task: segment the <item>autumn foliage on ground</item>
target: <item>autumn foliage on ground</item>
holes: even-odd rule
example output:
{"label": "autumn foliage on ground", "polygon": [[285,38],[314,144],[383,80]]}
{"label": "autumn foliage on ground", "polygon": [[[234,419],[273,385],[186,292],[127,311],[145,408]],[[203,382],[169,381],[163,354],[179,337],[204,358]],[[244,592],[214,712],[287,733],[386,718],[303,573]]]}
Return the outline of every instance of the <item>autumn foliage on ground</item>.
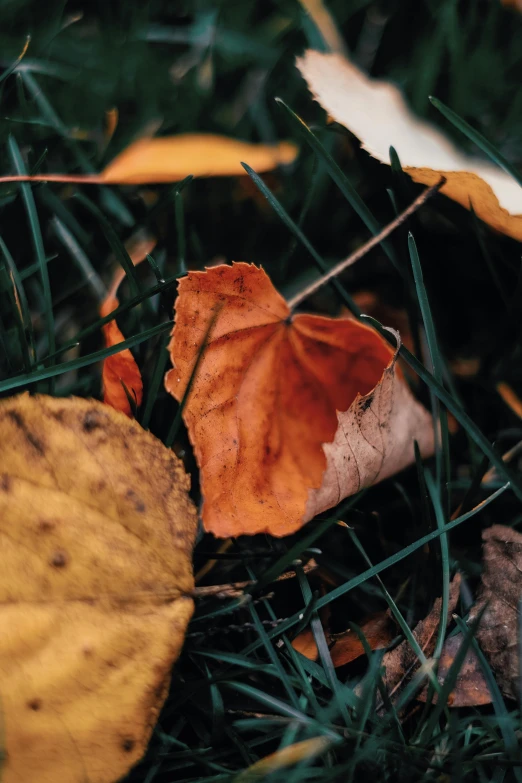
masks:
{"label": "autumn foliage on ground", "polygon": [[442,0],[440,4],[331,0],[187,4],[128,2],[87,5],[15,0],[0,7],[0,541],[0,777],[4,782],[209,783],[482,780],[522,782],[520,682],[522,365],[521,361],[522,105],[520,101],[522,16],[514,3]]}

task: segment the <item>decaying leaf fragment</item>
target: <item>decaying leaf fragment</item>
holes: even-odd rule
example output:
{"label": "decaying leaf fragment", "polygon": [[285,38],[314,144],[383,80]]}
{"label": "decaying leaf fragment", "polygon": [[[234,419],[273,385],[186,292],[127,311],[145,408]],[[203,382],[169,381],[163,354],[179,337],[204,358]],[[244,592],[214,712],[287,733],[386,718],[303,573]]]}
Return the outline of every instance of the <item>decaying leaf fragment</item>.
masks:
{"label": "decaying leaf fragment", "polygon": [[516,699],[518,692],[519,664],[517,635],[520,622],[519,605],[522,595],[522,534],[509,527],[499,525],[495,525],[483,531],[484,570],[482,576],[482,583],[477,603],[470,614],[471,623],[486,605],[476,636],[494,672],[496,681],[504,695]]}
{"label": "decaying leaf fragment", "polygon": [[193,608],[191,556],[198,518],[188,496],[189,480],[175,455],[131,420],[99,402],[77,398],[61,399],[26,394],[0,402],[0,554],[0,697],[5,758],[2,768],[2,783],[32,782],[107,783],[123,776],[143,754],[168,688],[172,664],[178,656]]}
{"label": "decaying leaf fragment", "polygon": [[[122,412],[128,416],[132,416],[132,409],[125,388],[137,407],[141,405],[143,394],[143,386],[141,374],[137,364],[130,350],[126,349],[106,358],[103,363],[102,374],[103,396],[105,403]],[[126,244],[126,248],[134,265],[141,263],[154,248],[157,240],[145,234]],[[125,271],[120,267],[115,274],[109,291],[100,308],[100,317],[106,317],[120,305],[116,294],[125,277]],[[102,328],[105,346],[111,347],[124,341],[125,338],[115,319],[105,324]]]}
{"label": "decaying leaf fragment", "polygon": [[[455,708],[477,706],[488,704],[492,701],[491,695],[476,653],[471,647],[467,652],[462,665],[458,673],[454,687],[447,700],[447,706]],[[437,669],[437,678],[441,686],[444,682],[464,640],[463,633],[457,633],[445,641]],[[423,702],[427,700],[428,687],[426,686],[418,696],[418,700]],[[432,702],[437,703],[437,694],[433,694]]]}
{"label": "decaying leaf fragment", "polygon": [[278,536],[288,535],[320,512],[337,504],[341,499],[406,467],[413,459],[413,438],[417,439],[424,455],[434,448],[431,416],[416,402],[398,371],[392,349],[374,330],[348,318],[334,319],[309,315],[294,315],[262,269],[241,262],[190,273],[179,282],[175,326],[169,347],[174,367],[166,376],[166,388],[178,400],[182,399],[210,322],[216,317],[183,413],[200,469],[204,501],[203,519],[206,529],[222,537],[265,532]]}
{"label": "decaying leaf fragment", "polygon": [[436,128],[412,114],[399,90],[390,83],[369,78],[346,58],[339,54],[326,54],[311,50],[298,60],[297,65],[315,98],[333,119],[343,125],[361,140],[364,149],[377,159],[389,165],[389,147],[394,146],[404,169],[414,181],[432,186],[443,176],[447,179],[440,191],[469,210],[470,204],[479,218],[499,231],[522,241],[522,191],[518,183],[504,171],[490,163],[464,154]]}
{"label": "decaying leaf fragment", "polygon": [[[414,676],[420,665],[419,659],[407,639],[397,647],[383,656],[382,665],[385,669],[383,680],[385,686],[391,699],[395,700],[400,692]],[[413,631],[413,635],[427,658],[431,656],[435,648],[440,623],[441,607],[441,598],[438,598],[426,618],[418,623]],[[448,606],[448,619],[451,620],[451,615],[455,610],[459,596],[461,576],[457,573],[451,582]]]}

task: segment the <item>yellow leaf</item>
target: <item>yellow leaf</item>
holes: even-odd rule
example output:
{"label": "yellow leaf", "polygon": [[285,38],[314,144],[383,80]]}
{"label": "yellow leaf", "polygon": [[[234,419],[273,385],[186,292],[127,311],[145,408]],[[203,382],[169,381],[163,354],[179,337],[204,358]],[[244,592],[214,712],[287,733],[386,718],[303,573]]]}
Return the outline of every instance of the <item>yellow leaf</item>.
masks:
{"label": "yellow leaf", "polygon": [[389,147],[394,146],[404,169],[415,182],[434,185],[443,175],[447,181],[440,191],[469,210],[470,204],[479,218],[501,232],[522,241],[522,190],[517,182],[502,170],[490,163],[465,155],[435,127],[413,115],[399,90],[390,83],[369,78],[347,59],[339,54],[325,54],[310,50],[296,63],[315,98],[329,115],[359,138],[364,149],[381,162],[389,164]]}
{"label": "yellow leaf", "polygon": [[249,143],[218,135],[189,133],[166,137],[144,138],[133,143],[117,156],[100,174],[90,175],[43,174],[33,176],[21,175],[0,177],[0,182],[27,181],[41,181],[86,184],[116,184],[125,185],[165,183],[178,181],[190,175],[201,177],[247,175],[240,162],[246,162],[256,171],[262,173],[293,161],[297,156],[298,148],[290,142],[282,142],[272,145]]}
{"label": "yellow leaf", "polygon": [[240,162],[245,161],[256,171],[261,172],[270,170],[281,164],[293,161],[297,153],[297,147],[285,141],[275,145],[252,144],[216,135],[206,134],[182,134],[177,136],[142,139],[130,145],[105,168],[100,176],[104,182],[114,184],[136,184],[170,182],[179,180],[191,174],[202,177],[241,175],[246,174]]}
{"label": "yellow leaf", "polygon": [[316,757],[323,754],[339,741],[335,736],[318,736],[285,747],[261,759],[240,773],[235,779],[235,783],[252,783],[265,780],[272,773],[304,761],[310,761]]}
{"label": "yellow leaf", "polygon": [[178,657],[193,609],[191,556],[198,518],[188,496],[189,480],[175,455],[126,416],[99,402],[75,398],[61,399],[26,394],[0,402],[0,530],[2,558],[0,581],[0,699],[6,756],[2,770],[2,783],[105,783],[119,779],[141,758],[168,689],[172,664]]}

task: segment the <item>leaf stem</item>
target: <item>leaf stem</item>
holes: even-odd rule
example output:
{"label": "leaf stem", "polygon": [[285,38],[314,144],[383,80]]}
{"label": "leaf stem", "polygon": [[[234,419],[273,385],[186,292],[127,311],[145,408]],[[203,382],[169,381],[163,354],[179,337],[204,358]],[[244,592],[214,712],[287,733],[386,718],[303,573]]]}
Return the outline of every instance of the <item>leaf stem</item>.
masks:
{"label": "leaf stem", "polygon": [[376,235],[346,258],[338,263],[331,269],[308,286],[287,302],[291,311],[295,310],[303,301],[332,279],[361,258],[390,235],[394,230],[404,223],[407,218],[415,212],[444,185],[446,180],[443,176],[436,184],[426,189],[402,212]]}

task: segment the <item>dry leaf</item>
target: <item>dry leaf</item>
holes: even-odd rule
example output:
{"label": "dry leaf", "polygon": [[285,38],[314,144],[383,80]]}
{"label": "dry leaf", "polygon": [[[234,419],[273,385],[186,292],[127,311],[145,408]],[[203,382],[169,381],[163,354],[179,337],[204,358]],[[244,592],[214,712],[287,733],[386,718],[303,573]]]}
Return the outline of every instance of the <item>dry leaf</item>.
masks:
{"label": "dry leaf", "polygon": [[[492,701],[488,686],[483,674],[481,665],[474,650],[470,648],[465,657],[464,662],[458,673],[456,683],[447,701],[447,706],[456,708],[477,706],[488,704]],[[461,632],[448,638],[444,644],[437,671],[437,679],[442,686],[456,657],[464,638]],[[428,687],[426,686],[417,698],[426,703]],[[437,694],[433,694],[432,703],[437,703]]]}
{"label": "dry leaf", "polygon": [[268,171],[280,165],[292,162],[297,154],[297,146],[284,141],[274,145],[252,144],[212,134],[182,134],[177,136],[142,139],[133,143],[111,162],[104,170],[101,175],[102,182],[114,184],[136,184],[170,182],[180,180],[191,174],[199,177],[242,175],[246,174],[240,162],[245,161],[255,170],[259,172]]}
{"label": "dry leaf", "polygon": [[495,674],[499,687],[505,695],[513,699],[517,698],[519,670],[517,630],[520,624],[519,603],[522,596],[522,534],[506,526],[494,525],[483,532],[484,571],[482,575],[482,584],[477,603],[470,614],[470,621],[474,620],[485,605],[486,607],[477,632],[477,638]]}
{"label": "dry leaf", "polygon": [[179,282],[175,326],[169,347],[174,367],[166,376],[166,389],[181,401],[211,320],[218,311],[183,414],[200,468],[203,499],[203,519],[206,529],[221,537],[266,532],[279,537],[293,532],[318,513],[337,504],[343,498],[404,468],[413,460],[413,437],[417,438],[424,455],[433,449],[432,417],[416,402],[397,369],[393,352],[376,331],[351,319],[334,319],[309,315],[294,315],[262,269],[243,263],[190,273]]}
{"label": "dry leaf", "polygon": [[362,142],[363,148],[380,161],[389,165],[389,147],[394,146],[404,169],[415,182],[433,186],[443,175],[447,181],[440,191],[468,209],[471,203],[478,217],[496,229],[522,241],[522,191],[518,183],[504,171],[490,163],[465,155],[435,127],[413,115],[399,90],[390,83],[369,78],[346,58],[338,54],[325,54],[310,50],[296,63],[315,98],[331,117],[351,131]]}
{"label": "dry leaf", "polygon": [[5,758],[2,769],[2,783],[32,782],[103,783],[119,779],[141,758],[168,690],[171,666],[178,656],[193,608],[191,556],[198,518],[188,495],[189,481],[179,460],[154,437],[122,414],[99,402],[77,398],[61,399],[26,394],[0,402],[0,529],[2,556],[0,583],[0,692]]}
{"label": "dry leaf", "polygon": [[[398,647],[384,655],[382,662],[385,672],[383,680],[390,697],[395,700],[399,693],[414,676],[420,664],[416,654],[406,639]],[[441,603],[441,598],[438,598],[426,618],[418,623],[413,631],[413,635],[427,658],[431,656],[435,648],[440,623]],[[459,597],[461,576],[457,573],[451,583],[448,610],[449,620],[454,611]]]}
{"label": "dry leaf", "polygon": [[[105,403],[131,417],[133,413],[125,388],[134,400],[137,408],[141,405],[143,394],[143,385],[140,371],[130,350],[126,349],[106,358],[103,362],[102,374],[103,396]],[[156,244],[156,239],[147,235],[139,235],[126,242],[126,249],[134,265],[141,263],[154,248]],[[106,317],[119,306],[119,301],[116,295],[117,291],[125,276],[125,271],[120,267],[115,274],[109,291],[100,308],[100,317]],[[105,347],[111,347],[126,340],[114,319],[102,327]]]}
{"label": "dry leaf", "polygon": [[283,747],[254,763],[234,777],[235,783],[257,783],[269,779],[273,774],[286,768],[304,762],[310,763],[315,757],[323,754],[338,742],[335,736],[325,736],[314,737]]}
{"label": "dry leaf", "polygon": [[[364,648],[357,634],[350,629],[342,634],[332,634],[325,629],[326,639],[330,647],[330,655],[334,666],[339,667],[351,662],[364,654]],[[369,645],[372,650],[381,649],[389,645],[396,634],[396,626],[391,617],[389,611],[377,613],[369,617],[360,624],[361,629],[364,634]],[[318,651],[312,630],[307,628],[293,640],[292,645],[296,650],[306,657],[312,660],[318,660]]]}
{"label": "dry leaf", "polygon": [[133,143],[112,160],[99,175],[80,175],[50,174],[31,176],[24,175],[0,177],[0,182],[15,181],[51,181],[77,183],[132,185],[176,182],[190,175],[201,177],[247,175],[240,162],[245,161],[258,173],[269,171],[280,165],[291,163],[298,155],[298,148],[290,142],[282,142],[272,145],[249,143],[218,135],[193,133],[151,138],[143,138]]}

